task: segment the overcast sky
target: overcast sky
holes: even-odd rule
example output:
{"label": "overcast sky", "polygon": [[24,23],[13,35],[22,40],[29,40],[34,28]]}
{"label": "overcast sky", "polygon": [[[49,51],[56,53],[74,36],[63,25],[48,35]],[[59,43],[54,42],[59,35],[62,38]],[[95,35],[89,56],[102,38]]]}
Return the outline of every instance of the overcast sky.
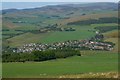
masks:
{"label": "overcast sky", "polygon": [[36,2],[34,1],[39,2],[37,1],[42,2],[118,2],[120,0],[1,0],[4,2]]}
{"label": "overcast sky", "polygon": [[87,2],[117,2],[120,0],[2,0],[2,9],[6,9],[15,8],[19,9],[30,8],[39,7],[49,5],[65,4],[76,2],[78,3],[78,2],[82,3]]}

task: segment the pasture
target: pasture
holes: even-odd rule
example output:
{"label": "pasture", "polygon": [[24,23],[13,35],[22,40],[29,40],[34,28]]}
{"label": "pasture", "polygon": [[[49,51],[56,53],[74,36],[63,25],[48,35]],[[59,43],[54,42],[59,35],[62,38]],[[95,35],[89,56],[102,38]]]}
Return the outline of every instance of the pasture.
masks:
{"label": "pasture", "polygon": [[[35,34],[31,33],[27,33],[20,35],[16,36],[12,38],[7,39],[7,41],[11,42],[8,44],[8,45],[12,47],[15,47],[20,46],[27,43],[47,43],[60,42],[68,40],[77,40],[75,39],[79,40],[78,39],[80,40],[90,38],[94,36],[95,34],[95,32],[93,32],[87,31],[91,28],[88,26],[69,26],[74,28],[77,30],[75,31],[65,31],[57,32],[59,31],[45,33],[41,33]],[[65,27],[67,27],[66,25]]]}
{"label": "pasture", "polygon": [[[16,47],[24,45],[22,44],[33,43],[47,43],[60,42],[68,40],[79,40],[88,39],[94,36],[95,35],[95,31],[94,33],[95,29],[93,28],[100,26],[107,26],[105,27],[109,26],[107,27],[112,26],[117,26],[117,24],[115,23],[108,23],[104,24],[93,24],[89,26],[88,25],[84,26],[68,25],[70,26],[65,25],[61,27],[71,27],[76,29],[76,31],[63,31],[59,32],[59,31],[44,33],[40,33],[36,34],[32,33],[28,32],[30,33],[26,33],[19,35],[18,35],[14,37],[7,39],[8,42],[9,40],[9,44],[7,44],[11,47]],[[90,30],[92,31],[87,31]],[[7,35],[7,32],[6,33]]]}
{"label": "pasture", "polygon": [[[108,13],[103,13],[95,14],[91,14],[83,16],[78,16],[64,20],[62,20],[61,19],[60,24],[64,24],[62,25],[72,22],[81,21],[91,19],[97,19],[105,17],[117,17],[117,14],[119,14],[115,11]],[[58,24],[59,24],[59,23],[58,22]]]}
{"label": "pasture", "polygon": [[114,50],[112,51],[117,52],[118,52],[118,50],[119,42],[118,44],[119,39],[119,35],[118,34],[119,30],[114,30],[104,33],[104,36],[107,37],[103,40],[106,41],[107,41],[115,43]]}
{"label": "pasture", "polygon": [[81,52],[83,56],[75,56],[67,58],[60,59],[47,61],[39,62],[33,62],[17,63],[3,63],[3,78],[16,78],[20,77],[18,78],[25,77],[23,78],[28,77],[36,78],[49,77],[60,77],[62,75],[73,75],[86,73],[93,72],[91,73],[104,72],[117,72],[118,68],[118,54],[116,53],[104,51],[81,51]]}
{"label": "pasture", "polygon": [[[10,48],[16,48],[21,46],[25,44],[34,43],[48,43],[61,42],[69,40],[86,40],[96,35],[96,31],[101,30],[99,29],[94,29],[97,27],[102,27],[102,29],[107,28],[112,26],[113,27],[118,25],[116,21],[114,24],[114,20],[110,23],[102,23],[100,24],[94,23],[87,25],[85,22],[85,25],[79,25],[71,24],[73,25],[68,25],[68,23],[80,21],[83,21],[93,19],[105,18],[118,17],[118,10],[115,8],[113,8],[115,4],[110,4],[106,3],[102,3],[101,7],[99,7],[100,3],[95,4],[81,4],[81,8],[77,5],[56,6],[52,7],[48,6],[47,7],[43,7],[43,9],[39,8],[28,9],[17,11],[14,12],[14,10],[9,12],[9,11],[4,13],[3,16],[3,23],[2,29],[4,29],[2,33],[3,34],[2,39],[3,37],[3,51],[5,47],[5,51],[6,50]],[[82,56],[74,56],[66,58],[50,60],[46,61],[36,62],[18,62],[2,63],[2,71],[0,69],[0,72],[2,72],[2,76],[4,78],[59,78],[62,76],[68,78],[72,76],[75,78],[79,77],[82,75],[86,78],[90,77],[94,74],[89,75],[89,73],[107,73],[112,72],[116,74],[118,71],[118,53],[117,55],[118,49],[118,33],[116,29],[111,28],[111,29],[102,34],[105,36],[104,41],[109,41],[115,43],[114,50],[112,51],[90,51],[92,50],[86,51],[80,51]],[[62,28],[60,29],[68,28],[72,28],[76,31],[64,31],[66,30],[60,31],[54,31],[54,30],[37,33],[32,32],[32,30],[34,31],[39,30],[42,28],[50,27],[56,24],[57,24],[56,28]],[[111,20],[113,19],[108,19]],[[83,75],[85,74],[86,76]]]}

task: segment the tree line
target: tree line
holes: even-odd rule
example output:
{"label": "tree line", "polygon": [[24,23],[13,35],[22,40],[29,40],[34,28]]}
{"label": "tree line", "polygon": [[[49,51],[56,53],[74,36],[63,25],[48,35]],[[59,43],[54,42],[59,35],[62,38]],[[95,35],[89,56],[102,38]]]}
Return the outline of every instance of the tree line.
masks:
{"label": "tree line", "polygon": [[41,61],[52,60],[52,59],[65,58],[76,55],[81,56],[80,51],[79,50],[67,49],[56,49],[58,50],[53,50],[39,51],[34,51],[31,53],[6,53],[2,54],[2,62],[18,62],[33,61],[37,61],[37,62]]}
{"label": "tree line", "polygon": [[104,33],[110,31],[119,29],[118,28],[118,26],[99,26],[97,27],[94,28],[98,30],[102,33]]}

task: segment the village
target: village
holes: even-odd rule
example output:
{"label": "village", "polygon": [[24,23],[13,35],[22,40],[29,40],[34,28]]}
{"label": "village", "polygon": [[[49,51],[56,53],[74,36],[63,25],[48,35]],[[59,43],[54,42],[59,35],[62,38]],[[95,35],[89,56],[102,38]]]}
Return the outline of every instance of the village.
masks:
{"label": "village", "polygon": [[62,42],[56,42],[49,44],[37,43],[33,43],[25,44],[22,46],[14,49],[11,51],[18,53],[23,53],[27,52],[30,53],[34,51],[42,51],[51,50],[62,49],[60,50],[67,48],[69,48],[75,50],[100,50],[109,51],[113,50],[113,48],[115,44],[109,42],[105,42],[103,41],[104,37],[103,34],[102,34],[98,31],[96,31],[96,35],[93,37],[89,39],[81,40],[69,40]]}
{"label": "village", "polygon": [[61,49],[68,48],[76,50],[104,50],[109,51],[113,50],[113,46],[110,44],[103,42],[99,42],[88,40],[67,40],[69,41],[62,42],[58,42],[50,44],[41,44],[43,43],[38,44],[34,43],[26,44],[21,47],[14,49],[13,52],[22,53],[28,52],[31,53],[33,51],[41,51],[52,50]]}

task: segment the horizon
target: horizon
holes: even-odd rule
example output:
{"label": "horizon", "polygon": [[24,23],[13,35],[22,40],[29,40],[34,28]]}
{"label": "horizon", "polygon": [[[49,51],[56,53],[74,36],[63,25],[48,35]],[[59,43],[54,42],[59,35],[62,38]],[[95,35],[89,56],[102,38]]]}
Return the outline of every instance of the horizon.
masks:
{"label": "horizon", "polygon": [[[2,3],[2,10],[4,10],[4,9],[30,9],[30,8],[44,7],[44,6],[49,6],[49,5],[52,6],[52,5],[63,5],[63,4],[71,4],[71,2],[4,2]],[[76,3],[76,2],[72,3],[72,4],[80,4],[80,3]],[[82,4],[82,3],[81,4]]]}
{"label": "horizon", "polygon": [[[2,2],[2,8],[0,10],[13,9],[24,9],[37,8],[47,6],[58,5],[71,4],[80,4],[93,3],[98,3],[96,2]],[[117,3],[115,2],[109,2],[112,3]],[[33,3],[34,3],[34,4],[33,5]]]}

